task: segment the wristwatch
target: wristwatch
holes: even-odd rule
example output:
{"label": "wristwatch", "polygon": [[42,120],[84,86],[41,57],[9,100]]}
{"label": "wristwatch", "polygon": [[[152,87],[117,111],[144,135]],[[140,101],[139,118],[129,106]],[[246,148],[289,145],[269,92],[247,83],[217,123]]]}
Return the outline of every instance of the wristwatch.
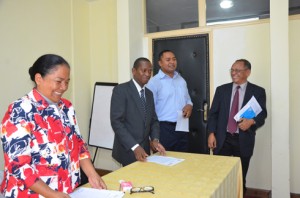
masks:
{"label": "wristwatch", "polygon": [[155,138],[151,141],[155,141],[159,143],[159,139],[157,138]]}

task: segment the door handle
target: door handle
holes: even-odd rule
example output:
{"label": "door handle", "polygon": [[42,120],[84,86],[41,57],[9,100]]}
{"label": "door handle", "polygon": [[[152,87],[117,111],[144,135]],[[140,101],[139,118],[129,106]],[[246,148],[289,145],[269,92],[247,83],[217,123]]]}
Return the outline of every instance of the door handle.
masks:
{"label": "door handle", "polygon": [[208,111],[207,113],[208,107],[208,106],[207,102],[204,102],[203,105],[204,112],[203,113],[203,119],[205,123],[207,121],[207,117]]}
{"label": "door handle", "polygon": [[207,102],[203,102],[203,107],[201,110],[201,108],[196,110],[199,112],[199,111],[203,112],[203,121],[206,122],[207,120],[207,115],[208,111],[207,113],[208,107],[208,106]]}

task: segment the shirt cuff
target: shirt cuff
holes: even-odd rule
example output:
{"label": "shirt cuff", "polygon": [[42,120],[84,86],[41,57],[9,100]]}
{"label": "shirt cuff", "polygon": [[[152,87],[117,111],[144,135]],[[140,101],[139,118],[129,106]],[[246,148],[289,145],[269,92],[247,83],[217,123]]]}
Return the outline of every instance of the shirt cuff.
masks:
{"label": "shirt cuff", "polygon": [[188,101],[190,102],[187,102],[188,105],[189,103],[192,107],[193,105],[192,101]]}
{"label": "shirt cuff", "polygon": [[134,145],[131,149],[133,152],[139,145],[140,144],[135,144],[137,145]]}

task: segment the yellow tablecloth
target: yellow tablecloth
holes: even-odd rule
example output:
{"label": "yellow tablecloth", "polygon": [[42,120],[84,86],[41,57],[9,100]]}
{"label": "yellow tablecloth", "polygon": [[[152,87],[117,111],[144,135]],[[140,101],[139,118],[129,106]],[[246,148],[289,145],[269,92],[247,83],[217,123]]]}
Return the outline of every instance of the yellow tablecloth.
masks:
{"label": "yellow tablecloth", "polygon": [[243,198],[242,185],[242,171],[240,159],[241,158],[187,153],[175,152],[167,152],[167,156],[185,159],[184,161],[176,165],[170,167],[148,162],[136,162],[104,176],[103,178],[107,185],[109,190],[119,190],[119,180],[131,181],[134,187],[154,186],[155,194],[149,193],[136,193],[132,194],[126,193],[124,197],[166,198],[238,198]]}

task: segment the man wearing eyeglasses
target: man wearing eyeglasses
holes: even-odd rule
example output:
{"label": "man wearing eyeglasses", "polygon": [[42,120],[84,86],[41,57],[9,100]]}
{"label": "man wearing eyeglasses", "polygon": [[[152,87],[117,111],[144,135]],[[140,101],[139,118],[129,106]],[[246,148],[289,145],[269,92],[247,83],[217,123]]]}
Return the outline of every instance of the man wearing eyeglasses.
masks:
{"label": "man wearing eyeglasses", "polygon": [[[267,116],[266,103],[266,94],[264,88],[258,86],[247,81],[247,79],[251,73],[251,63],[245,59],[239,59],[234,62],[230,70],[232,82],[217,87],[209,113],[207,127],[209,135],[208,138],[208,147],[213,150],[214,154],[219,155],[240,157],[242,165],[244,194],[246,190],[246,177],[251,157],[253,154],[256,130],[260,127],[264,125]],[[253,118],[250,119],[242,118],[237,122],[232,117],[244,106],[248,103],[253,95],[263,110]]]}

